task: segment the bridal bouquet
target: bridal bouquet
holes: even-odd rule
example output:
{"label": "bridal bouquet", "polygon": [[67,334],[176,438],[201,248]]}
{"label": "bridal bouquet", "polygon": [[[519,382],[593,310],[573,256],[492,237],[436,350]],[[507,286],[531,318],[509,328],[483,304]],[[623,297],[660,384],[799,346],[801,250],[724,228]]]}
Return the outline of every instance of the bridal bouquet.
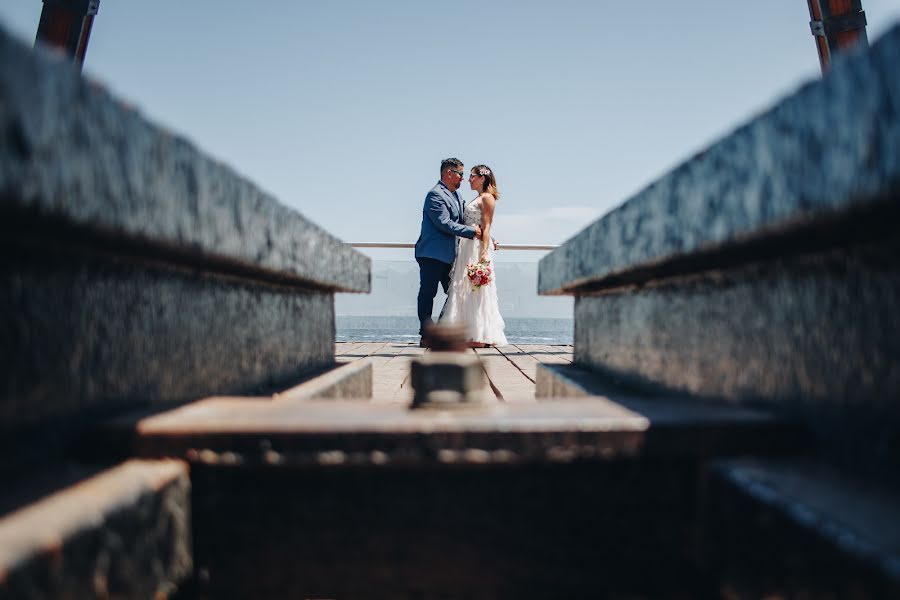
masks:
{"label": "bridal bouquet", "polygon": [[486,285],[493,280],[492,269],[490,262],[482,262],[470,263],[467,265],[466,272],[468,278],[472,286],[473,291],[478,290],[481,286]]}

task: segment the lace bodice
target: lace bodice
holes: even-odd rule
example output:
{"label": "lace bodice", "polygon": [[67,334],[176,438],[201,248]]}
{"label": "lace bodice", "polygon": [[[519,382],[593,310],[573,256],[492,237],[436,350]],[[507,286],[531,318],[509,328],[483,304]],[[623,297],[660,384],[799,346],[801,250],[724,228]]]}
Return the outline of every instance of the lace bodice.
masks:
{"label": "lace bodice", "polygon": [[482,219],[481,203],[477,199],[470,202],[465,206],[463,216],[465,225],[474,225],[476,224],[481,225]]}

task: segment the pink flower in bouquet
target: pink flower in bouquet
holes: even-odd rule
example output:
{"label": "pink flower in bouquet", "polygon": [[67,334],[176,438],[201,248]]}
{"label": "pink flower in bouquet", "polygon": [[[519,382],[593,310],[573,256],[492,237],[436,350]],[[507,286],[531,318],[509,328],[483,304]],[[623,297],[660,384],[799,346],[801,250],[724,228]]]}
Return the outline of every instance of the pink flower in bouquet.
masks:
{"label": "pink flower in bouquet", "polygon": [[488,263],[476,262],[478,263],[470,263],[467,265],[466,272],[467,276],[470,281],[473,290],[478,290],[481,286],[489,284],[492,280],[491,273],[491,269]]}

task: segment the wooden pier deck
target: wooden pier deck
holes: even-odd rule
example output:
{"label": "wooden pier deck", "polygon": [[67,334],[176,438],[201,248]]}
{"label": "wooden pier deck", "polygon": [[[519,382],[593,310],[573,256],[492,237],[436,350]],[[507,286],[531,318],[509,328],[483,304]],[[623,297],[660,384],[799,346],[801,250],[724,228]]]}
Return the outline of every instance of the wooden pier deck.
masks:
{"label": "wooden pier deck", "polygon": [[[478,356],[485,370],[492,391],[496,399],[503,402],[527,402],[535,400],[535,378],[538,363],[568,364],[572,362],[573,345],[528,345],[514,344],[506,346],[469,350]],[[406,403],[410,401],[413,393],[409,381],[409,367],[410,359],[427,351],[414,344],[398,342],[338,342],[336,346],[335,355],[339,363],[367,359],[373,363],[373,402],[386,403]]]}

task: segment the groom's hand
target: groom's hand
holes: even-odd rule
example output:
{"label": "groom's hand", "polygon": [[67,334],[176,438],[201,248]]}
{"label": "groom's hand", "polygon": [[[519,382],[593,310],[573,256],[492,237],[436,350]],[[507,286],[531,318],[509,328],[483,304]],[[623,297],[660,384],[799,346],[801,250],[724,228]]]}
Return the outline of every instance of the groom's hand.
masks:
{"label": "groom's hand", "polygon": [[482,231],[479,225],[475,224],[474,226],[475,230],[475,238],[478,239],[482,239]]}

